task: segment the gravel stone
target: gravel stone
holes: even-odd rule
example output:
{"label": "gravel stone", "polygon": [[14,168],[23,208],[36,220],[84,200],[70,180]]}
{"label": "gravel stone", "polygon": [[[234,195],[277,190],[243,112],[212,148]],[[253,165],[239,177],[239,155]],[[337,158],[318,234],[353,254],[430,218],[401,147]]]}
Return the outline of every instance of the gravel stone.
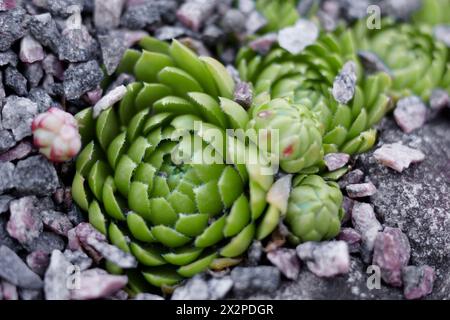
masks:
{"label": "gravel stone", "polygon": [[65,243],[62,237],[52,232],[43,231],[39,237],[25,247],[29,252],[36,251],[41,251],[50,254],[55,249],[60,251],[64,250]]}
{"label": "gravel stone", "polygon": [[7,225],[7,230],[10,236],[14,238],[24,245],[31,243],[37,238],[39,237],[43,230],[43,224],[37,208],[37,198],[33,196],[27,196],[10,202],[10,218]]}
{"label": "gravel stone", "polygon": [[352,198],[357,198],[368,197],[373,195],[377,192],[377,188],[374,186],[372,182],[366,182],[368,183],[355,184],[351,184],[346,186],[346,190],[349,197]]}
{"label": "gravel stone", "polygon": [[25,67],[24,75],[27,80],[29,84],[30,88],[35,88],[38,86],[44,75],[44,71],[42,67],[41,63],[37,62],[36,63],[28,64]]}
{"label": "gravel stone", "polygon": [[450,47],[450,26],[448,25],[438,25],[434,27],[434,35],[437,40],[441,41],[448,47]]}
{"label": "gravel stone", "polygon": [[[0,130],[0,153],[2,153],[6,151],[15,146],[16,142],[12,134],[9,130]],[[0,161],[3,162],[1,159]],[[1,186],[1,182],[0,185]],[[1,187],[0,188],[1,191]]]}
{"label": "gravel stone", "polygon": [[41,211],[42,220],[45,226],[46,226],[51,230],[60,235],[67,236],[68,231],[73,228],[73,226],[67,215],[63,213],[52,210]]}
{"label": "gravel stone", "polygon": [[0,184],[0,194],[2,194],[13,187],[14,177],[14,168],[15,170],[14,164],[13,164],[9,162],[0,162],[0,177],[1,175]]}
{"label": "gravel stone", "polygon": [[119,26],[123,8],[126,1],[124,0],[94,0],[95,5],[94,16],[94,23],[97,28],[102,29],[111,29],[116,28]]}
{"label": "gravel stone", "polygon": [[43,276],[49,264],[50,260],[49,254],[45,252],[41,251],[34,251],[27,255],[26,260],[26,262],[30,269],[37,274],[41,276]]}
{"label": "gravel stone", "polygon": [[43,298],[42,290],[27,289],[23,289],[19,288],[19,296],[21,300],[26,300],[24,301],[33,300],[42,300]]}
{"label": "gravel stone", "polygon": [[275,33],[269,33],[254,40],[249,43],[249,47],[255,51],[256,52],[262,55],[266,55],[276,43],[277,41],[277,34]]}
{"label": "gravel stone", "polygon": [[80,267],[81,272],[90,268],[92,264],[92,259],[85,253],[81,250],[77,250],[73,251],[69,249],[64,250],[64,255],[70,263],[79,267]]}
{"label": "gravel stone", "polygon": [[427,108],[423,102],[419,97],[415,96],[403,98],[397,102],[397,105],[394,111],[394,117],[397,123],[402,130],[407,133],[410,133],[419,128],[423,126],[426,120],[427,114]]}
{"label": "gravel stone", "polygon": [[345,274],[349,272],[350,268],[350,259],[348,246],[346,242],[342,241],[334,241],[330,242],[307,242],[299,245],[296,249],[298,255],[301,261],[306,263],[308,269],[318,277],[333,277],[340,274]]}
{"label": "gravel stone", "polygon": [[255,292],[266,293],[272,293],[279,287],[280,283],[280,271],[276,267],[268,266],[258,266],[256,267],[238,267],[234,268],[231,272],[231,277],[234,283],[233,289],[233,293],[237,296],[241,296],[247,294]]}
{"label": "gravel stone", "polygon": [[304,19],[299,19],[294,26],[285,28],[281,30],[278,34],[278,40],[280,47],[286,50],[292,54],[296,55],[303,51],[306,47],[314,43],[317,39],[319,35],[319,30],[317,26],[312,22],[308,20]]}
{"label": "gravel stone", "polygon": [[229,33],[240,34],[245,31],[246,27],[247,17],[240,11],[236,9],[228,9],[225,13],[221,20],[220,24],[225,33]]}
{"label": "gravel stone", "polygon": [[0,155],[0,162],[5,162],[14,161],[22,159],[26,157],[33,151],[33,147],[31,143],[27,141],[22,141],[16,146],[10,149],[4,153]]}
{"label": "gravel stone", "polygon": [[22,288],[35,289],[40,289],[43,285],[42,281],[37,274],[31,271],[25,263],[18,257],[14,251],[3,245],[0,248],[0,277],[14,285]]}
{"label": "gravel stone", "polygon": [[62,63],[55,55],[51,54],[47,54],[45,58],[42,62],[42,66],[46,74],[52,75],[53,76],[59,80],[63,80],[64,78],[64,68]]}
{"label": "gravel stone", "polygon": [[124,39],[124,34],[121,32],[111,32],[107,35],[98,36],[99,41],[102,53],[102,58],[108,75],[112,75],[117,68],[127,48]]}
{"label": "gravel stone", "polygon": [[250,13],[246,19],[245,26],[246,33],[250,35],[254,34],[261,29],[267,25],[267,19],[260,13],[256,11],[254,11]]}
{"label": "gravel stone", "polygon": [[2,293],[4,301],[5,300],[18,300],[18,294],[17,287],[14,285],[6,281],[2,281],[0,284],[0,289],[2,289]]}
{"label": "gravel stone", "polygon": [[247,252],[247,265],[250,266],[257,266],[259,263],[262,257],[263,253],[263,248],[261,243],[262,242],[254,240],[252,244]]}
{"label": "gravel stone", "polygon": [[208,290],[208,285],[203,276],[201,275],[196,275],[191,279],[186,282],[183,286],[176,288],[172,295],[171,300],[207,300],[210,298]]}
{"label": "gravel stone", "polygon": [[357,184],[364,180],[364,174],[360,169],[356,169],[349,172],[342,177],[338,182],[339,185],[341,189],[345,189],[348,185],[353,184]]}
{"label": "gravel stone", "polygon": [[267,255],[268,260],[279,269],[282,274],[287,278],[292,280],[296,280],[298,276],[300,269],[300,262],[294,249],[281,248],[273,251],[270,251]]}
{"label": "gravel stone", "polygon": [[342,69],[335,79],[333,85],[333,89],[332,91],[334,99],[338,102],[342,104],[347,104],[353,97],[355,93],[356,82],[357,80],[356,69],[356,65],[354,61],[349,61],[344,64]]}
{"label": "gravel stone", "polygon": [[29,24],[30,31],[33,37],[43,45],[51,49],[54,53],[58,53],[58,49],[61,37],[61,35],[57,27],[56,23],[53,19],[50,13],[46,13],[31,17]]}
{"label": "gravel stone", "polygon": [[378,55],[372,52],[368,51],[359,51],[358,53],[358,57],[359,57],[361,61],[365,71],[371,74],[379,72],[386,72],[387,74],[391,74],[391,71],[385,64]]}
{"label": "gravel stone", "polygon": [[18,162],[14,174],[16,191],[22,194],[34,194],[40,196],[50,195],[55,192],[59,185],[58,177],[54,167],[44,156],[34,156]]}
{"label": "gravel stone", "polygon": [[250,107],[253,101],[253,92],[251,84],[246,82],[238,82],[235,88],[234,95],[234,101],[240,104],[246,108]]}
{"label": "gravel stone", "polygon": [[378,233],[374,245],[373,264],[379,266],[381,270],[381,276],[384,281],[392,286],[399,287],[402,285],[402,268],[407,266],[410,256],[410,250],[411,252],[409,241],[407,237],[400,229],[396,228],[386,227],[383,232]]}
{"label": "gravel stone", "polygon": [[162,297],[154,294],[146,293],[140,293],[136,295],[132,300],[146,300],[150,301],[157,300],[166,300]]}
{"label": "gravel stone", "polygon": [[20,8],[16,8],[4,12],[0,10],[0,51],[4,51],[8,50],[15,41],[23,37],[25,34],[26,20],[25,22],[26,13],[24,9]]}
{"label": "gravel stone", "polygon": [[404,295],[406,299],[410,300],[415,299],[419,299],[427,295],[431,294],[433,290],[433,286],[435,279],[435,272],[433,268],[425,265],[420,267],[410,266],[404,267],[402,271],[402,277],[404,288]]}
{"label": "gravel stone", "polygon": [[10,10],[16,8],[16,0],[0,0],[0,11],[5,11]]}
{"label": "gravel stone", "polygon": [[15,198],[9,195],[0,195],[0,214],[7,212],[9,210],[9,206],[10,202]]}
{"label": "gravel stone", "polygon": [[[74,10],[78,10],[80,11],[83,9],[85,0],[46,0],[46,9],[48,9],[52,15],[59,16],[65,18],[71,15],[74,11]],[[78,8],[76,9],[72,6],[77,6]]]}
{"label": "gravel stone", "polygon": [[337,240],[341,240],[346,242],[348,246],[350,254],[351,253],[355,253],[359,252],[361,243],[361,236],[358,231],[352,228],[342,228],[339,234],[336,238]]}
{"label": "gravel stone", "polygon": [[0,51],[0,67],[3,66],[9,65],[15,67],[17,66],[18,60],[17,55],[12,50],[8,50],[3,52]]}
{"label": "gravel stone", "polygon": [[343,167],[347,164],[350,159],[350,155],[343,153],[330,153],[326,155],[325,154],[324,160],[327,167],[329,171],[334,171]]}
{"label": "gravel stone", "polygon": [[38,112],[37,105],[33,102],[26,98],[22,98],[15,96],[9,96],[7,99],[2,111],[2,122],[4,129],[8,129],[12,130],[13,135],[16,141],[20,141],[25,137],[30,136],[32,132],[31,129],[31,124],[34,118]]}
{"label": "gravel stone", "polygon": [[176,39],[187,34],[188,33],[186,29],[182,27],[176,26],[164,26],[160,28],[158,28],[155,32],[155,37],[160,40],[165,41]]}
{"label": "gravel stone", "polygon": [[135,30],[143,29],[148,26],[152,26],[161,21],[161,15],[158,3],[154,1],[148,1],[132,5],[128,5],[121,19],[122,26]]}
{"label": "gravel stone", "polygon": [[57,250],[53,250],[51,254],[50,264],[45,274],[44,281],[44,289],[46,300],[70,300],[70,293],[69,289],[67,285],[68,281],[68,272],[73,266],[66,258],[61,251]]}
{"label": "gravel stone", "polygon": [[85,26],[80,26],[76,27],[69,27],[63,30],[61,35],[61,40],[59,44],[59,60],[65,60],[71,62],[84,62],[95,58],[97,47],[97,43],[91,36],[87,30]]}
{"label": "gravel stone", "polygon": [[0,215],[0,246],[4,245],[10,249],[15,252],[19,252],[22,248],[22,247],[15,239],[11,238],[6,230],[7,220],[7,219],[6,215]]}
{"label": "gravel stone", "polygon": [[393,169],[398,172],[403,172],[404,169],[409,168],[410,164],[422,162],[425,158],[425,155],[421,151],[405,146],[401,143],[397,142],[392,144],[385,144],[380,148],[376,150],[373,154],[374,159],[385,166],[389,167]]}
{"label": "gravel stone", "polygon": [[429,104],[431,109],[434,111],[439,111],[445,108],[446,107],[450,107],[450,99],[449,94],[447,91],[440,89],[436,89],[432,91]]}
{"label": "gravel stone", "polygon": [[43,60],[44,58],[44,51],[42,45],[31,36],[29,35],[28,35],[21,39],[20,53],[19,56],[21,61],[25,63],[32,63]]}
{"label": "gravel stone", "polygon": [[33,88],[30,92],[28,98],[32,101],[37,104],[38,114],[41,113],[46,112],[54,103],[52,99],[47,93],[46,91],[41,88]]}
{"label": "gravel stone", "polygon": [[68,69],[64,73],[64,91],[66,98],[70,100],[79,98],[85,93],[96,88],[99,85],[103,78],[103,73],[98,64],[96,60],[92,60],[84,63],[75,64],[71,64]]}
{"label": "gravel stone", "polygon": [[109,261],[122,268],[135,268],[138,263],[135,257],[129,253],[123,251],[117,247],[109,244],[103,241],[98,241],[95,236],[91,236],[87,238],[87,244],[92,247],[105,258]]}
{"label": "gravel stone", "polygon": [[21,96],[25,96],[28,92],[27,87],[27,80],[16,68],[9,66],[8,66],[4,72],[4,85],[14,91],[17,95]]}
{"label": "gravel stone", "polygon": [[108,297],[112,295],[126,286],[128,280],[127,276],[111,275],[107,273],[101,269],[92,269],[81,272],[80,283],[80,288],[75,290],[71,290],[71,299],[76,300],[89,300],[103,298]]}

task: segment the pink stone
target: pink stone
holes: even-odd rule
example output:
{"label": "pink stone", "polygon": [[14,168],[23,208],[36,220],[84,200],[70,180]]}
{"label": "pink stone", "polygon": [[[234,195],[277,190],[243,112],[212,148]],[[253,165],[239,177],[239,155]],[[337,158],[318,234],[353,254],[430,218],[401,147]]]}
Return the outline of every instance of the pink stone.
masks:
{"label": "pink stone", "polygon": [[37,198],[33,196],[25,197],[20,199],[11,201],[10,208],[11,215],[6,228],[9,235],[17,240],[22,244],[28,244],[39,237],[43,230],[43,223],[36,210]]}
{"label": "pink stone", "polygon": [[121,100],[125,95],[127,91],[127,88],[123,85],[122,85],[115,88],[109,92],[96,103],[93,109],[93,117],[96,118],[99,116],[102,111],[107,109],[110,107],[114,106],[114,104]]}
{"label": "pink stone", "polygon": [[300,262],[294,249],[281,248],[273,251],[270,251],[267,255],[268,260],[277,267],[284,276],[289,279],[293,280],[297,279],[300,269]]}
{"label": "pink stone", "polygon": [[426,120],[427,108],[420,98],[415,96],[407,97],[402,99],[397,102],[397,106],[394,112],[394,117],[397,123],[400,127],[405,133],[410,133],[415,130],[423,126]]}
{"label": "pink stone", "polygon": [[402,273],[402,278],[404,286],[404,294],[405,298],[409,300],[414,299],[419,299],[431,293],[433,289],[433,285],[435,280],[435,273],[433,268],[427,265],[418,267],[414,266],[408,266],[403,268]]}
{"label": "pink stone", "polygon": [[386,227],[384,231],[378,233],[374,245],[373,264],[380,267],[382,279],[387,283],[393,286],[398,287],[402,286],[402,268],[407,266],[410,256],[410,250],[411,252],[409,241],[407,237],[400,229],[396,228]]}
{"label": "pink stone", "polygon": [[19,144],[0,155],[0,162],[6,162],[20,160],[26,157],[33,151],[33,147],[31,143],[27,141],[23,141],[19,143]]}
{"label": "pink stone", "polygon": [[249,47],[259,54],[263,54],[264,55],[268,53],[272,47],[276,44],[277,40],[277,34],[275,33],[270,33],[266,35],[265,35],[254,40],[249,43]]}
{"label": "pink stone", "polygon": [[343,153],[331,153],[324,156],[324,160],[327,167],[329,171],[334,171],[343,167],[347,164],[350,159],[350,155]]}
{"label": "pink stone", "polygon": [[28,35],[23,38],[22,37],[19,57],[22,62],[29,63],[33,63],[37,61],[41,61],[44,59],[45,55],[42,45],[38,42],[32,37]]}
{"label": "pink stone", "polygon": [[422,161],[425,159],[425,155],[419,150],[407,147],[400,143],[396,143],[392,144],[386,144],[381,147],[375,151],[373,155],[376,160],[383,165],[391,168],[399,172],[401,172],[405,169],[409,167],[411,163],[417,163]]}
{"label": "pink stone", "polygon": [[45,252],[41,251],[32,251],[26,258],[26,262],[30,269],[37,274],[43,276],[49,264],[50,260],[49,254]]}
{"label": "pink stone", "polygon": [[346,189],[347,193],[350,198],[359,198],[366,197],[374,195],[377,191],[377,188],[374,186],[372,182],[368,182],[368,183],[355,184],[351,184],[346,187]]}
{"label": "pink stone", "polygon": [[47,227],[56,233],[60,235],[67,236],[69,230],[73,228],[73,226],[67,215],[53,210],[46,210],[41,212],[42,221]]}
{"label": "pink stone", "polygon": [[18,300],[18,296],[17,287],[14,285],[6,281],[2,281],[0,287],[2,290],[3,299],[6,300]]}
{"label": "pink stone", "polygon": [[103,298],[110,296],[122,289],[128,282],[127,276],[110,275],[101,269],[91,269],[82,272],[80,280],[80,288],[71,291],[71,298],[75,300],[89,300]]}
{"label": "pink stone", "polygon": [[336,239],[339,240],[345,241],[348,245],[349,249],[349,252],[354,253],[359,251],[361,242],[361,235],[355,229],[351,228],[342,228],[339,234]]}

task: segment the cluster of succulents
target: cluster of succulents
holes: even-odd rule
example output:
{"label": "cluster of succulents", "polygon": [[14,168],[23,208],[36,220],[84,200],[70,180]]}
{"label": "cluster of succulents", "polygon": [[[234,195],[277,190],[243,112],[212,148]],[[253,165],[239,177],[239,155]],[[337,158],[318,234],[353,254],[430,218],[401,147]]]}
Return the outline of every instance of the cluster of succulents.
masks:
{"label": "cluster of succulents", "polygon": [[[254,239],[262,240],[271,234],[282,221],[286,222],[292,243],[332,239],[339,233],[343,214],[342,206],[343,196],[337,184],[331,180],[346,172],[341,170],[335,176],[327,172],[324,161],[325,154],[341,152],[352,155],[370,150],[376,141],[375,126],[390,109],[392,100],[414,93],[427,99],[435,87],[449,88],[450,80],[448,50],[445,45],[432,39],[432,30],[425,17],[417,17],[424,22],[419,26],[384,21],[382,30],[367,30],[362,20],[346,30],[339,28],[333,33],[321,31],[316,40],[298,53],[293,53],[276,44],[263,54],[248,47],[242,49],[235,60],[240,79],[251,84],[254,90],[253,102],[249,108],[234,101],[235,81],[220,62],[210,57],[200,57],[175,39],[171,44],[149,37],[143,38],[139,43],[141,50],[130,49],[125,54],[116,72],[134,75],[136,82],[129,84],[123,99],[97,114],[90,107],[76,115],[84,147],[77,159],[72,189],[73,198],[80,208],[88,213],[90,223],[106,236],[112,244],[135,256],[139,263],[138,269],[124,270],[108,262],[110,271],[129,274],[131,286],[137,291],[144,279],[156,287],[171,286],[208,268],[219,269],[237,264]],[[256,4],[269,22],[260,34],[275,32],[296,23],[299,18],[295,1],[260,1]],[[388,69],[367,73],[358,54],[360,50],[374,51],[386,64]],[[278,132],[277,141],[268,133],[263,140],[230,135],[228,129]],[[271,164],[252,163],[242,154],[261,156]],[[214,161],[204,161],[205,153]]]}

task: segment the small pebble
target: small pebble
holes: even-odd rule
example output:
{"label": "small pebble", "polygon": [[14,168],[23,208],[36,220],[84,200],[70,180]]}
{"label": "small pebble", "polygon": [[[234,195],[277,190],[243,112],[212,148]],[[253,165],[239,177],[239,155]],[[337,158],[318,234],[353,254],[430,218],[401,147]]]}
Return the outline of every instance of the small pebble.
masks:
{"label": "small pebble", "polygon": [[68,286],[68,277],[70,269],[73,268],[72,264],[68,261],[61,251],[57,250],[53,250],[51,254],[50,263],[48,268],[46,271],[44,279],[44,288],[45,296],[46,300],[70,300],[70,292]]}
{"label": "small pebble", "polygon": [[11,215],[7,225],[7,230],[10,236],[18,240],[21,244],[26,245],[30,243],[40,236],[43,230],[43,225],[42,220],[37,209],[37,198],[33,196],[27,196],[10,202],[10,211]]}
{"label": "small pebble", "polygon": [[97,36],[99,41],[102,53],[102,58],[108,75],[112,75],[115,71],[119,64],[123,55],[128,47],[125,44],[124,38],[124,34],[120,32],[111,32],[106,35]]}
{"label": "small pebble", "polygon": [[147,293],[139,293],[132,299],[135,300],[146,300],[150,301],[159,300],[164,300],[164,298],[158,295]]}
{"label": "small pebble", "polygon": [[417,163],[421,162],[425,159],[425,155],[419,150],[408,147],[399,142],[391,144],[385,144],[374,152],[373,155],[376,160],[383,165],[391,168],[399,172],[403,172],[404,169],[409,168],[411,163]]}
{"label": "small pebble", "polygon": [[324,160],[327,167],[329,171],[334,171],[343,167],[347,164],[350,159],[350,155],[343,153],[330,153],[326,155],[325,154]]}
{"label": "small pebble", "polygon": [[348,246],[346,242],[342,241],[332,241],[328,242],[308,242],[301,244],[296,248],[297,254],[302,262],[305,262],[309,270],[317,276],[320,277],[333,277],[342,274],[348,273],[350,269],[350,259]]}
{"label": "small pebble", "polygon": [[46,226],[51,230],[60,235],[67,236],[68,231],[74,227],[66,214],[52,210],[45,210],[40,213],[43,222],[45,226]]}
{"label": "small pebble", "polygon": [[340,232],[336,238],[337,240],[341,240],[346,242],[348,246],[350,254],[351,253],[355,253],[359,252],[361,243],[361,236],[358,231],[352,228],[342,228]]}
{"label": "small pebble", "polygon": [[23,98],[11,95],[7,99],[2,111],[2,124],[4,129],[9,129],[11,130],[16,141],[19,141],[26,137],[31,135],[31,124],[34,118],[38,114],[38,109],[37,104],[26,98]]}
{"label": "small pebble", "polygon": [[59,80],[63,80],[64,78],[64,68],[62,63],[55,55],[51,54],[47,54],[47,55],[44,60],[43,59],[42,66],[43,68],[46,73],[53,76]]}
{"label": "small pebble", "polygon": [[400,229],[396,228],[386,227],[383,232],[379,232],[374,243],[373,264],[379,266],[381,270],[381,276],[384,281],[389,284],[396,287],[402,286],[402,268],[408,265],[411,250],[408,238]]}
{"label": "small pebble", "polygon": [[295,25],[295,26],[285,28],[279,31],[278,36],[278,40],[280,47],[286,50],[290,53],[296,55],[303,51],[306,47],[314,43],[317,39],[319,35],[319,30],[317,26],[312,22],[308,20],[304,19],[299,19]]}
{"label": "small pebble", "polygon": [[34,63],[34,62],[43,60],[45,55],[42,45],[31,36],[28,35],[21,39],[20,51],[19,56],[21,61],[25,63]]}
{"label": "small pebble", "polygon": [[148,26],[153,26],[161,21],[161,14],[159,8],[158,3],[151,1],[145,1],[134,4],[128,4],[127,8],[121,18],[121,23],[124,27],[135,30],[144,29]]}
{"label": "small pebble", "polygon": [[24,96],[28,94],[27,85],[27,80],[16,68],[9,66],[8,66],[4,72],[4,82],[5,86],[13,90],[16,94],[20,96]]}
{"label": "small pebble", "polygon": [[346,189],[347,193],[350,198],[357,198],[368,197],[373,195],[377,192],[377,188],[374,186],[372,182],[367,182],[369,183],[353,184],[347,185]]}
{"label": "small pebble", "polygon": [[249,47],[256,52],[262,55],[266,55],[276,43],[277,41],[277,34],[275,33],[269,33],[265,35],[257,38],[249,43]]}
{"label": "small pebble", "polygon": [[94,17],[94,23],[97,28],[102,29],[110,29],[117,28],[120,23],[120,19],[126,0],[94,0],[95,4]]}
{"label": "small pebble", "polygon": [[449,94],[447,91],[440,89],[436,89],[432,91],[432,92],[429,103],[430,107],[433,111],[439,111],[445,108],[446,107],[450,107],[450,99]]}
{"label": "small pebble", "polygon": [[250,107],[253,101],[253,92],[251,84],[250,84],[246,82],[238,82],[235,88],[234,95],[234,101],[246,108]]}
{"label": "small pebble", "polygon": [[437,40],[441,41],[448,47],[450,47],[450,25],[438,25],[434,27],[434,35]]}
{"label": "small pebble", "polygon": [[98,241],[95,237],[87,237],[87,244],[92,247],[104,257],[104,258],[113,263],[121,268],[127,269],[136,267],[138,263],[135,257],[129,253],[123,251],[117,247],[109,244],[103,241]]}
{"label": "small pebble", "polygon": [[353,97],[355,93],[356,81],[357,81],[356,68],[356,64],[352,61],[347,61],[342,68],[342,69],[335,79],[333,85],[332,91],[334,99],[338,102],[342,104],[347,104]]}
{"label": "small pebble", "polygon": [[14,173],[15,167],[13,163],[9,162],[0,162],[0,177],[1,175],[0,184],[0,194],[3,194],[4,192],[9,190],[13,188],[14,184]]}
{"label": "small pebble", "polygon": [[231,272],[231,278],[234,282],[233,291],[236,296],[244,296],[247,294],[252,294],[256,292],[261,293],[272,293],[278,289],[281,281],[280,271],[276,267],[266,266],[258,266],[254,267],[236,267]]}
{"label": "small pebble", "polygon": [[109,92],[98,101],[95,105],[93,109],[93,117],[96,118],[99,116],[101,112],[107,109],[112,106],[123,98],[127,91],[126,87],[122,85],[115,88]]}
{"label": "small pebble", "polygon": [[245,27],[246,33],[249,35],[253,35],[267,25],[267,19],[260,13],[256,11],[252,11],[248,16],[246,20]]}
{"label": "small pebble", "polygon": [[25,35],[26,19],[26,13],[24,9],[20,8],[16,8],[6,11],[0,11],[0,28],[1,32],[0,41],[0,51],[5,51],[9,49],[13,44],[17,40],[21,38]]}
{"label": "small pebble", "polygon": [[358,51],[358,56],[360,59],[366,72],[370,74],[380,72],[384,72],[391,75],[391,71],[380,58],[378,55],[373,52],[367,51]]}
{"label": "small pebble", "polygon": [[32,16],[30,20],[29,25],[30,31],[33,37],[43,45],[51,49],[54,53],[58,53],[58,49],[61,37],[61,35],[58,29],[55,21],[52,17],[50,13],[46,13],[40,15]]}
{"label": "small pebble", "polygon": [[205,20],[211,15],[214,10],[216,6],[217,2],[216,0],[188,0],[177,10],[176,14],[180,22],[186,26],[194,31],[198,32],[202,26]]}
{"label": "small pebble", "polygon": [[0,289],[2,289],[2,292],[3,300],[18,300],[18,294],[17,287],[14,285],[6,281],[1,281],[0,284]]}
{"label": "small pebble", "polygon": [[415,96],[403,98],[397,102],[397,105],[394,111],[394,117],[396,122],[402,130],[406,133],[410,133],[415,130],[422,127],[426,121],[427,113],[427,108],[423,102],[419,97]]}
{"label": "small pebble", "polygon": [[81,272],[80,279],[80,288],[75,290],[71,290],[71,299],[76,300],[90,300],[102,298],[105,298],[114,294],[126,286],[128,282],[127,276],[123,275],[112,275],[108,273],[101,269],[89,269]]}
{"label": "small pebble", "polygon": [[5,11],[10,10],[16,8],[16,0],[0,0],[0,11]]}
{"label": "small pebble", "polygon": [[402,273],[402,279],[404,288],[403,290],[405,298],[409,300],[415,299],[419,299],[427,295],[431,294],[433,290],[433,286],[435,279],[435,272],[433,268],[427,265],[418,267],[414,266],[408,266],[403,268]]}
{"label": "small pebble", "polygon": [[90,268],[93,262],[91,258],[85,253],[81,250],[77,250],[73,251],[69,249],[64,250],[64,255],[68,261],[74,265],[78,266],[82,272],[83,271],[86,270]]}
{"label": "small pebble", "polygon": [[0,51],[0,67],[3,66],[9,65],[15,67],[17,66],[18,60],[17,55],[12,50],[8,50],[3,52]]}
{"label": "small pebble", "polygon": [[63,250],[65,246],[65,243],[62,237],[52,232],[43,231],[39,237],[29,244],[25,246],[29,252],[36,251],[41,251],[50,254],[54,250]]}
{"label": "small pebble", "polygon": [[9,195],[0,195],[0,214],[7,212],[9,209],[9,205],[12,200],[15,198]]}
{"label": "small pebble", "polygon": [[356,169],[349,172],[342,177],[338,182],[339,185],[341,189],[345,189],[347,185],[353,184],[357,184],[363,181],[364,175],[364,174],[360,169]]}
{"label": "small pebble", "polygon": [[28,254],[26,258],[26,262],[30,269],[37,274],[41,276],[43,276],[50,262],[50,258],[48,253],[41,251],[34,251],[29,254]]}
{"label": "small pebble", "polygon": [[300,271],[300,262],[297,256],[296,250],[284,248],[280,248],[267,253],[267,257],[270,262],[278,268],[283,275],[287,278],[292,280],[296,280]]}
{"label": "small pebble", "polygon": [[83,63],[75,64],[71,64],[68,69],[64,73],[64,91],[66,98],[70,100],[79,98],[85,93],[97,87],[103,79],[103,73],[99,66],[97,61],[93,60]]}
{"label": "small pebble", "polygon": [[[4,152],[8,150],[16,145],[16,142],[10,130],[0,130],[0,151],[1,155],[0,156],[0,160],[4,155],[3,151]],[[0,161],[0,162],[4,162],[9,160],[1,160]]]}

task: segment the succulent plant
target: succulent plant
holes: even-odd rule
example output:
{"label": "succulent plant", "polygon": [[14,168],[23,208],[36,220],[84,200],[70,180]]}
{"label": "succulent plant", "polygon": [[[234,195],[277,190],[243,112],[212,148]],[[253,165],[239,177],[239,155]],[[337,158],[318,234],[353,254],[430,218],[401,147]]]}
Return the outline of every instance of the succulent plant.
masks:
{"label": "succulent plant", "polygon": [[266,26],[259,31],[259,33],[264,33],[275,32],[285,27],[293,25],[299,19],[299,15],[296,9],[296,5],[297,1],[293,0],[256,0],[256,9],[266,18],[267,22]]}
{"label": "succulent plant", "polygon": [[52,107],[44,113],[39,114],[32,122],[33,141],[35,146],[39,148],[39,151],[43,154],[50,160],[54,162],[63,162],[71,159],[77,155],[81,147],[81,142],[80,135],[78,132],[78,125],[76,119],[69,113],[55,107]]}
{"label": "succulent plant", "polygon": [[[241,78],[254,84],[255,94],[269,92],[272,98],[289,98],[296,104],[306,106],[315,113],[324,127],[324,133],[323,140],[325,153],[340,151],[350,154],[360,153],[368,150],[373,146],[376,136],[376,131],[372,128],[384,115],[388,111],[390,99],[385,93],[391,82],[390,76],[383,72],[370,75],[363,74],[356,52],[355,45],[350,32],[346,32],[339,36],[328,33],[322,33],[316,43],[309,46],[298,55],[294,55],[279,47],[273,48],[267,55],[263,56],[258,54],[248,47],[241,50],[237,58],[237,62]],[[332,90],[334,81],[348,61],[356,62],[357,68],[357,81],[354,96],[348,103],[340,103],[333,97]]]}
{"label": "succulent plant", "polygon": [[445,44],[436,40],[433,36],[433,30],[431,26],[424,24],[413,25],[409,24],[396,24],[389,19],[383,20],[381,29],[368,30],[363,21],[358,22],[352,29],[353,38],[359,50],[370,51],[377,54],[390,70],[392,77],[391,95],[396,99],[405,96],[413,94],[420,96],[423,100],[428,100],[433,89],[440,87],[450,91],[450,68],[449,51]]}
{"label": "succulent plant", "polygon": [[290,196],[286,217],[286,221],[293,236],[291,240],[295,242],[316,241],[334,238],[339,233],[343,212],[342,206],[343,197],[338,185],[334,182],[326,181],[321,177],[317,175],[298,175],[293,182],[293,189]]}
{"label": "succulent plant", "polygon": [[[249,120],[246,110],[233,101],[234,82],[222,64],[210,57],[199,57],[176,40],[170,44],[148,37],[141,40],[142,51],[128,49],[117,71],[133,74],[138,81],[129,85],[122,100],[94,117],[92,108],[85,109],[77,115],[84,146],[77,160],[72,190],[73,198],[81,209],[88,212],[90,223],[107,236],[110,242],[124,251],[132,253],[139,262],[139,273],[151,284],[157,286],[172,285],[209,267],[230,263],[246,251],[259,229],[271,231],[270,219],[266,219],[266,195],[273,182],[273,175],[261,175],[260,165],[237,161],[239,155],[253,149],[244,141],[226,135],[225,129],[245,129]],[[211,155],[212,162],[204,161],[197,157]],[[134,272],[130,282],[139,285]],[[236,149],[230,147],[229,140],[236,144]],[[210,137],[209,132],[219,133]]]}
{"label": "succulent plant", "polygon": [[447,0],[422,0],[422,5],[420,9],[413,15],[412,21],[415,23],[434,25],[439,24],[446,24],[450,23],[450,17],[448,13],[450,12],[450,2]]}

